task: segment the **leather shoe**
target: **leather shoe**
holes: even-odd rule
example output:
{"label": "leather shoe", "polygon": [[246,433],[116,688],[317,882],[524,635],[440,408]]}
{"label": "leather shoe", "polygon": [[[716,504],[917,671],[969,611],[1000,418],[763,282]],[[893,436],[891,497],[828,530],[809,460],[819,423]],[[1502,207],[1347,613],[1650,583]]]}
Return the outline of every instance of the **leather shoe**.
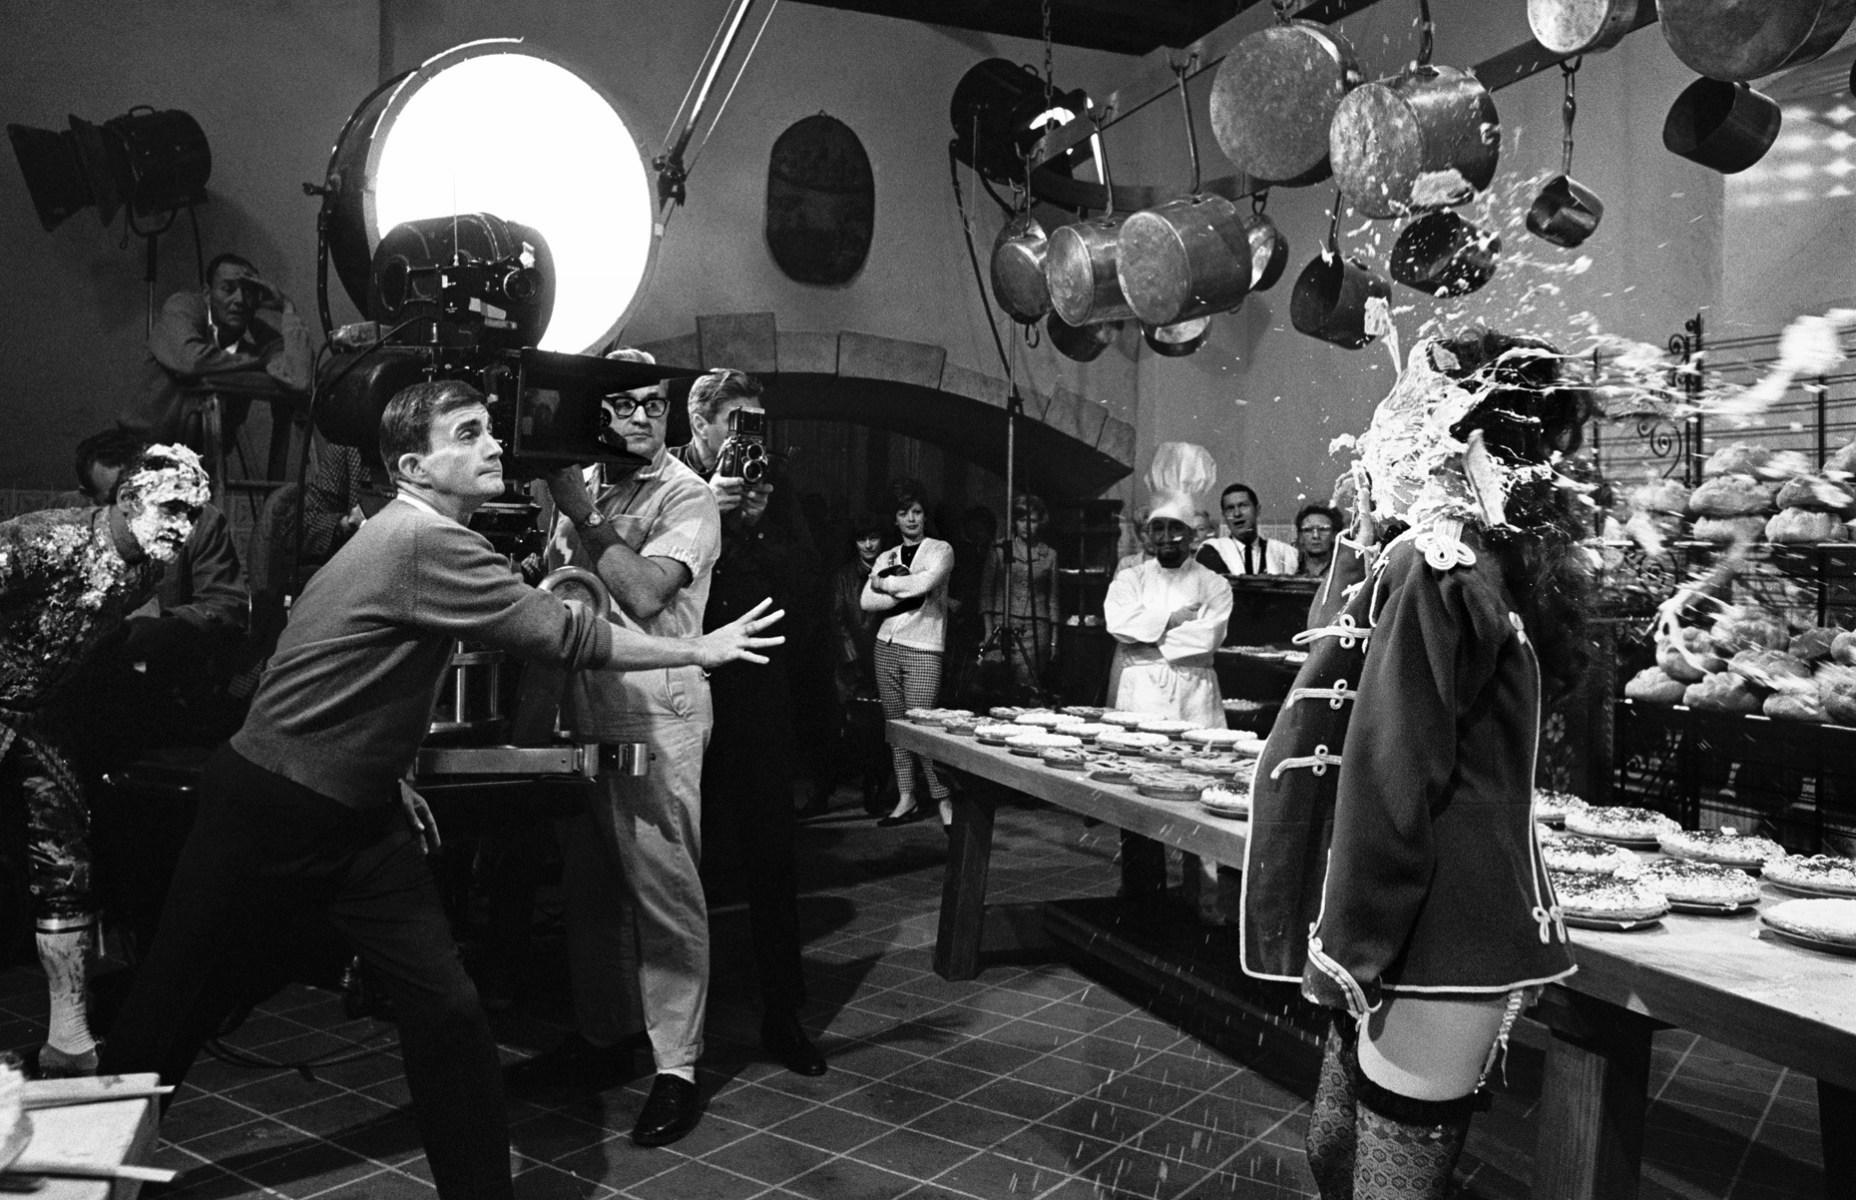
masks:
{"label": "leather shoe", "polygon": [[639,1146],[656,1147],[671,1144],[691,1132],[699,1121],[702,1107],[697,1086],[675,1075],[659,1073],[631,1132],[631,1140]]}
{"label": "leather shoe", "polygon": [[575,1031],[552,1049],[504,1069],[505,1090],[516,1095],[552,1090],[601,1091],[624,1082],[635,1075],[635,1056],[639,1050],[649,1048],[648,1037],[642,1031],[623,1038],[612,1046],[596,1047]]}
{"label": "leather shoe", "polygon": [[922,818],[925,814],[925,808],[919,804],[901,813],[886,815],[878,819],[876,823],[878,827],[887,828],[900,826],[912,823]]}
{"label": "leather shoe", "polygon": [[764,1049],[791,1072],[804,1076],[819,1076],[826,1072],[827,1064],[823,1055],[809,1039],[794,1014],[789,1012],[767,1016],[763,1021],[761,1036]]}

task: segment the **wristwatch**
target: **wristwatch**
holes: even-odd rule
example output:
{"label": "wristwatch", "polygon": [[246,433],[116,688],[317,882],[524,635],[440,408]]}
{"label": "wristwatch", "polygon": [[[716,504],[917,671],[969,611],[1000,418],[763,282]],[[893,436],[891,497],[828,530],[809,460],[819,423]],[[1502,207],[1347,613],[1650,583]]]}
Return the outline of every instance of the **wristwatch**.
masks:
{"label": "wristwatch", "polygon": [[595,529],[605,524],[607,519],[601,511],[595,508],[582,518],[572,522],[579,529]]}

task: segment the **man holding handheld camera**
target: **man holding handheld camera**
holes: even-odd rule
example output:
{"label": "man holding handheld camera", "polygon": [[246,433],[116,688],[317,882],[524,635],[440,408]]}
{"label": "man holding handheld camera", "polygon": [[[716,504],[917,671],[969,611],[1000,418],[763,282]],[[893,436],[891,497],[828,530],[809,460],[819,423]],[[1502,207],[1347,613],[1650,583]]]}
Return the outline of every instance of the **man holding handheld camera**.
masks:
{"label": "man holding handheld camera", "polygon": [[[794,785],[797,753],[790,674],[795,658],[783,648],[758,672],[723,670],[713,673],[714,729],[703,771],[704,828],[708,838],[712,879],[745,883],[763,1010],[762,1043],[769,1055],[799,1075],[822,1075],[827,1063],[800,1025],[797,1013],[805,999],[796,902]],[[798,596],[806,580],[821,577],[810,542],[790,504],[768,509],[773,493],[760,382],[742,371],[716,368],[694,381],[687,399],[692,441],[673,452],[707,482],[722,514],[723,541],[704,617],[704,629],[719,627],[768,598],[790,614],[787,632],[794,647],[811,647],[823,626],[823,600],[807,602]]]}

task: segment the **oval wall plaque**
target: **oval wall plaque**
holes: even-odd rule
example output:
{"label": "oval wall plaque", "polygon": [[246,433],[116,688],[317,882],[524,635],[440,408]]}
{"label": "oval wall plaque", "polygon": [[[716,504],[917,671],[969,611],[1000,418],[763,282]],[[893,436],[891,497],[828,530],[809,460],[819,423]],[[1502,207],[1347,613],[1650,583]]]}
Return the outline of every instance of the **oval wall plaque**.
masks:
{"label": "oval wall plaque", "polygon": [[766,210],[766,239],[775,261],[787,276],[802,283],[834,285],[850,282],[862,268],[872,243],[874,223],[874,180],[870,162],[857,136],[846,124],[822,112],[794,123],[775,141],[770,157]]}

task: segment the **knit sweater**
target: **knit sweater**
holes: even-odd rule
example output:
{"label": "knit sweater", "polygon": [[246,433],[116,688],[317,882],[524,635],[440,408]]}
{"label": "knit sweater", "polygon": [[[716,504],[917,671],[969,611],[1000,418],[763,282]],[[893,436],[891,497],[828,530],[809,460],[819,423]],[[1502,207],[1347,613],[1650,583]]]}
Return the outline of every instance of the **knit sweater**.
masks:
{"label": "knit sweater", "polygon": [[611,658],[612,634],[592,613],[523,584],[483,535],[428,509],[399,498],[371,518],[327,565],[313,576],[295,605],[233,747],[250,761],[349,806],[364,807],[394,799],[396,782],[413,763],[458,638],[464,637],[527,659],[575,668],[603,666]]}

